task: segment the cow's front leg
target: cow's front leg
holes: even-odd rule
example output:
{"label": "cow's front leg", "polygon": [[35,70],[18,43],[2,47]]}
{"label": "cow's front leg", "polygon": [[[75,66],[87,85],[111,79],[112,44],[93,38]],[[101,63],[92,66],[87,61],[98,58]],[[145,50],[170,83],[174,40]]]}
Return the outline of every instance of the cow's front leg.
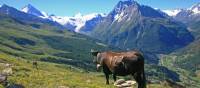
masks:
{"label": "cow's front leg", "polygon": [[106,83],[108,86],[109,82],[109,74],[105,74],[106,78]]}

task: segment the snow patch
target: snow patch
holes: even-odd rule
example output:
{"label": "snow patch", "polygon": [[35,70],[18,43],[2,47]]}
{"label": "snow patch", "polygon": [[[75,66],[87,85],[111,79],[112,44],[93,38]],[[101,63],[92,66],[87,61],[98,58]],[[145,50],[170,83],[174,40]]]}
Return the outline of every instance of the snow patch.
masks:
{"label": "snow patch", "polygon": [[195,14],[199,14],[200,12],[200,8],[196,8],[192,10],[194,13]]}
{"label": "snow patch", "polygon": [[69,17],[65,17],[57,16],[49,16],[49,19],[56,22],[61,23],[59,24],[64,25],[69,21]]}
{"label": "snow patch", "polygon": [[24,7],[24,9],[23,7],[21,11],[27,13],[29,9],[28,7]]}
{"label": "snow patch", "polygon": [[100,15],[100,16],[104,17],[107,15],[100,13],[102,14],[94,13],[89,14],[85,15],[80,14],[82,13],[78,13],[72,17],[68,17],[66,16],[64,17],[60,16],[56,16],[52,15],[54,16],[49,16],[49,19],[57,22],[61,24],[61,25],[65,25],[69,24],[75,26],[75,30],[73,31],[78,32],[80,32],[80,29],[84,26],[86,22]]}
{"label": "snow patch", "polygon": [[180,9],[177,9],[173,10],[161,10],[170,16],[176,16],[179,12],[183,11]]}
{"label": "snow patch", "polygon": [[99,15],[104,16],[106,16],[101,14],[95,13],[84,15],[83,15],[79,13],[77,14],[73,17],[75,19],[74,24],[76,25],[75,32],[79,32],[81,28],[85,25],[86,22],[98,16]]}
{"label": "snow patch", "polygon": [[119,13],[121,14],[116,14],[114,18],[114,20],[118,20],[116,21],[120,22],[124,16],[124,12]]}
{"label": "snow patch", "polygon": [[188,9],[189,10],[190,10],[195,14],[200,14],[200,3],[196,3],[198,4],[195,4]]}
{"label": "snow patch", "polygon": [[32,6],[32,5],[29,4],[27,5],[21,9],[22,12],[30,14],[37,16],[41,18],[47,19],[49,17],[48,14],[43,11],[41,11]]}
{"label": "snow patch", "polygon": [[43,16],[39,16],[42,18],[48,18],[49,17],[47,13],[43,11],[41,11],[41,12]]}

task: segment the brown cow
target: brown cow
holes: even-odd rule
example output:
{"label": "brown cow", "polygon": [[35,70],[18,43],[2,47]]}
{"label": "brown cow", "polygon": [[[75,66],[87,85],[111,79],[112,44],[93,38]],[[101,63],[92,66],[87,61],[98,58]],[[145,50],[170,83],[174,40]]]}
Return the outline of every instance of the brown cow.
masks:
{"label": "brown cow", "polygon": [[99,52],[91,51],[92,55],[95,56],[95,59],[92,61],[97,64],[97,69],[98,71],[100,67],[103,67],[103,71],[106,77],[106,84],[109,84],[109,75],[112,74],[113,74],[113,78],[115,82],[116,80],[116,76],[121,76],[132,75],[138,84],[138,88],[146,88],[146,82],[144,70],[144,59],[141,53],[135,51],[123,52],[105,52]]}

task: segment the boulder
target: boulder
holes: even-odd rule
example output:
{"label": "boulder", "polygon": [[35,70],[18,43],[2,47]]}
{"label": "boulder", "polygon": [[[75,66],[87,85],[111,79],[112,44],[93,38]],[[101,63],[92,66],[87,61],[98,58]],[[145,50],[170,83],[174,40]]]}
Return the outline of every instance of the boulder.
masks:
{"label": "boulder", "polygon": [[118,80],[114,83],[114,87],[115,86],[118,88],[132,88],[132,86],[137,82],[130,80],[125,81],[124,79],[120,79]]}
{"label": "boulder", "polygon": [[118,80],[113,84],[115,85],[119,85],[126,82],[124,79],[120,79]]}
{"label": "boulder", "polygon": [[136,81],[128,80],[125,82],[132,85],[136,84]]}
{"label": "boulder", "polygon": [[12,68],[5,68],[2,72],[2,74],[8,75],[12,75],[13,73]]}
{"label": "boulder", "polygon": [[120,85],[124,88],[127,87],[131,87],[132,85],[127,83],[127,82],[124,83]]}
{"label": "boulder", "polygon": [[6,82],[7,80],[7,76],[2,74],[0,74],[0,84],[2,84]]}

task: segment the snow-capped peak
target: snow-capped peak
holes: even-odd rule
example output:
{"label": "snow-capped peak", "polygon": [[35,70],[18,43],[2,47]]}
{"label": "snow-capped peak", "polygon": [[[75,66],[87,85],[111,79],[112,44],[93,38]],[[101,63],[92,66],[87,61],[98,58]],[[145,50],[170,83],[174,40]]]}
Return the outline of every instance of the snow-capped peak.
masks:
{"label": "snow-capped peak", "polygon": [[78,18],[82,18],[82,14],[80,13],[78,13],[73,17]]}
{"label": "snow-capped peak", "polygon": [[87,21],[94,19],[92,18],[100,17],[104,17],[107,15],[100,13],[101,14],[97,13],[93,13],[85,15],[80,14],[82,13],[78,13],[72,17],[64,16],[65,17],[60,16],[50,15],[49,18],[50,20],[55,21],[59,23],[60,23],[60,24],[65,26],[66,24],[66,26],[71,25],[75,27],[74,31],[77,32],[79,32],[81,28],[85,25]]}
{"label": "snow-capped peak", "polygon": [[194,5],[190,8],[187,10],[191,10],[194,14],[199,14],[200,12],[200,2]]}
{"label": "snow-capped peak", "polygon": [[74,22],[72,23],[76,25],[75,32],[79,32],[82,27],[84,26],[87,21],[99,16],[103,16],[101,17],[107,16],[105,14],[91,13],[92,14],[83,15],[79,13],[77,14],[73,17],[72,18],[76,20],[72,21]]}
{"label": "snow-capped peak", "polygon": [[180,11],[181,13],[182,9],[177,9],[173,10],[161,10],[170,16],[176,16]]}
{"label": "snow-capped peak", "polygon": [[34,7],[30,4],[27,5],[21,9],[21,11],[26,13],[30,14],[43,18],[48,18],[48,14],[42,11],[40,11]]}

